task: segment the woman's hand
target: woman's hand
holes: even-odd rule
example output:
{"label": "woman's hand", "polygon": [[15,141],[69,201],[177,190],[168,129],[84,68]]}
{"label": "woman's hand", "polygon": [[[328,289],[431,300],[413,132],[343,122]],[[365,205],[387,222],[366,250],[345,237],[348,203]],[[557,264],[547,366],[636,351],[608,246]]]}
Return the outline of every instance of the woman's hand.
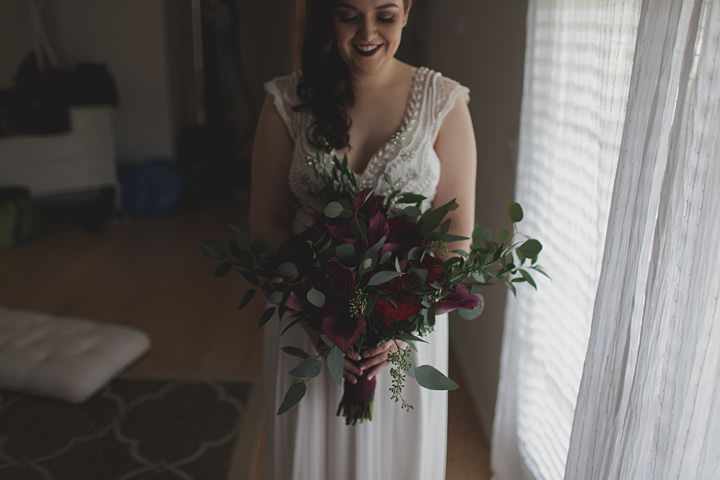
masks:
{"label": "woman's hand", "polygon": [[375,348],[370,348],[363,351],[362,356],[363,360],[360,365],[360,369],[364,372],[369,380],[374,378],[390,363],[388,359],[388,354],[397,352],[400,348],[405,349],[409,347],[407,343],[400,340],[392,340],[383,342]]}

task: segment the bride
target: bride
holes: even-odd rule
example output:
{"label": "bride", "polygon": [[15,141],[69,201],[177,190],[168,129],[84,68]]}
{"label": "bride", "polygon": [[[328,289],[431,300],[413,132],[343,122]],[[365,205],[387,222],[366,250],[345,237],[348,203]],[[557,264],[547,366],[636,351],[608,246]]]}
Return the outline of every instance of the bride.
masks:
{"label": "bride", "polygon": [[[312,204],[313,175],[308,161],[319,151],[346,156],[361,188],[372,187],[381,195],[394,188],[426,195],[423,208],[442,204],[455,197],[461,207],[450,213],[453,233],[470,237],[474,223],[476,152],[473,129],[468,107],[469,89],[429,68],[408,65],[395,58],[412,5],[412,0],[308,0],[301,70],[265,83],[268,94],[259,121],[253,153],[250,227],[252,236],[266,239],[274,248],[303,226],[297,206]],[[351,383],[363,374],[377,379],[373,421],[347,427],[342,417],[335,416],[343,388],[335,383],[326,368],[310,384],[306,396],[298,405],[279,417],[275,413],[292,381],[287,372],[298,362],[279,350],[289,344],[315,353],[315,340],[301,328],[294,327],[281,336],[280,322],[271,320],[264,328],[264,385],[267,446],[262,478],[276,480],[378,480],[393,479],[440,480],[445,478],[447,426],[447,392],[425,390],[409,378],[403,396],[415,408],[407,413],[391,400],[388,354],[396,348],[394,341],[363,351],[361,357],[345,359],[344,378]],[[410,357],[415,365],[430,364],[447,374],[448,354],[447,314],[438,316],[435,329]],[[450,249],[469,249],[469,241],[453,243]]]}

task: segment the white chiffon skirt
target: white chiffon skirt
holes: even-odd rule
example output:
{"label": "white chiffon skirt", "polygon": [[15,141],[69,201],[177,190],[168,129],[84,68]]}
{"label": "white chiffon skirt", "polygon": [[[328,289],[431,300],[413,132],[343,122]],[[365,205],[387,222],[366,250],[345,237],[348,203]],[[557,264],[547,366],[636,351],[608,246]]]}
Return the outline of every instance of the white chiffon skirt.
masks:
{"label": "white chiffon skirt", "polygon": [[[335,415],[342,396],[343,388],[334,382],[325,364],[319,376],[312,380],[302,401],[283,415],[277,416],[277,411],[292,380],[287,372],[301,360],[281,352],[280,347],[291,345],[312,353],[313,347],[303,328],[296,325],[280,336],[287,319],[281,324],[275,316],[264,327],[264,362],[263,366],[266,428],[268,440],[262,480],[441,480],[445,479],[447,439],[447,392],[428,390],[420,387],[413,378],[408,377],[402,396],[415,408],[408,413],[390,398],[391,377],[387,366],[378,377],[372,421],[347,427],[343,418]],[[427,337],[428,344],[417,342],[418,352],[411,352],[414,365],[430,364],[447,375],[448,365],[448,315],[438,315],[434,332]]]}

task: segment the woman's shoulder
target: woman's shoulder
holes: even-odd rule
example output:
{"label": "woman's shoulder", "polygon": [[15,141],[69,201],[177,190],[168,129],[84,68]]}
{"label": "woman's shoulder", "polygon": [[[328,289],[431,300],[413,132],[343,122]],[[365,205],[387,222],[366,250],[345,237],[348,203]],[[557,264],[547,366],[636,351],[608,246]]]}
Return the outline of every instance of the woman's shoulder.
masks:
{"label": "woman's shoulder", "polygon": [[471,96],[469,88],[459,81],[450,76],[445,75],[441,72],[425,66],[418,66],[416,70],[424,80],[423,83],[425,90],[425,97],[435,117],[441,120],[456,104],[459,99],[463,99],[468,104]]}
{"label": "woman's shoulder", "polygon": [[279,97],[285,100],[292,101],[296,101],[297,97],[297,85],[301,77],[301,73],[298,69],[287,74],[275,77],[265,82],[264,87],[265,91],[275,97]]}

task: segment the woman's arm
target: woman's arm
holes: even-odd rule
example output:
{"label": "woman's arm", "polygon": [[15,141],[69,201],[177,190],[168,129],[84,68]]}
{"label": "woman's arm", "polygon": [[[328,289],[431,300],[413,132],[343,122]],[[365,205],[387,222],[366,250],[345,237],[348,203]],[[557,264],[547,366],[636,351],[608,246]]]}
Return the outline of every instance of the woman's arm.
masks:
{"label": "woman's arm", "polygon": [[[476,181],[477,159],[476,145],[472,121],[467,103],[460,97],[453,108],[444,119],[434,146],[441,163],[441,174],[435,197],[432,204],[434,209],[456,198],[459,208],[450,212],[446,218],[452,219],[451,228],[449,233],[462,236],[471,237],[475,225]],[[471,240],[450,243],[447,250],[470,250]]]}
{"label": "woman's arm", "polygon": [[249,220],[250,237],[254,239],[261,238],[267,241],[271,248],[275,249],[289,237],[295,200],[288,183],[288,178],[294,145],[289,133],[273,104],[272,99],[268,95],[262,108],[255,136],[252,154],[251,185]]}

